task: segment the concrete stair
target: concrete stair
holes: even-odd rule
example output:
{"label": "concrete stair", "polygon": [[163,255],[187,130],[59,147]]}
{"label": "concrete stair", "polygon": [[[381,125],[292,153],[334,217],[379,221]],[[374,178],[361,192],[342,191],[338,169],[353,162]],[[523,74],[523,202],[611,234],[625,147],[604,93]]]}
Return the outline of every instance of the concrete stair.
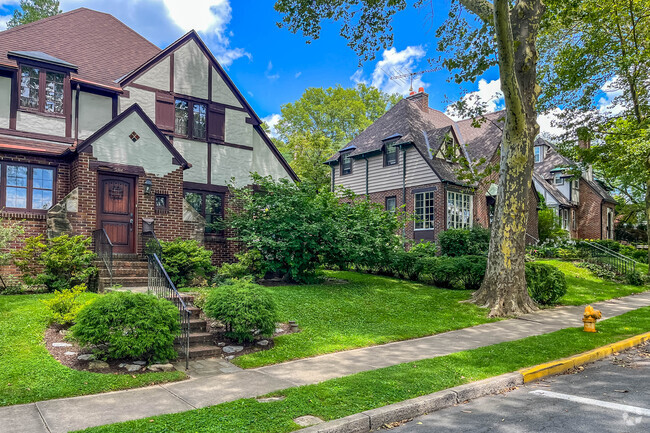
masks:
{"label": "concrete stair", "polygon": [[[113,286],[132,287],[140,287],[147,286],[148,282],[148,265],[147,260],[136,255],[114,255],[113,260],[113,277],[112,282]],[[111,288],[111,281],[109,273],[103,262],[98,260],[95,264],[99,271],[99,289]]]}

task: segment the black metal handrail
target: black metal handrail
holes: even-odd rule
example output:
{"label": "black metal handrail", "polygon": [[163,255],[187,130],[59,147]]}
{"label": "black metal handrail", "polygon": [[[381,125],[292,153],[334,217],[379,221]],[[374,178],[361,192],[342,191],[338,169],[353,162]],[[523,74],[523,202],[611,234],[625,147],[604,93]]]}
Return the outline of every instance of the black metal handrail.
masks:
{"label": "black metal handrail", "polygon": [[632,259],[628,257],[607,248],[595,242],[582,241],[577,243],[577,246],[583,248],[583,251],[587,252],[588,256],[586,259],[604,266],[621,275],[636,271],[636,262]]}
{"label": "black metal handrail", "polygon": [[94,248],[98,258],[104,263],[109,275],[110,286],[113,286],[113,245],[105,229],[101,228],[93,231]]}
{"label": "black metal handrail", "polygon": [[185,359],[186,369],[188,369],[189,361],[190,322],[190,312],[186,304],[170,278],[156,253],[147,254],[148,262],[148,289],[158,297],[167,299],[175,304],[179,311],[179,319],[181,330],[180,340],[181,344],[181,352]]}

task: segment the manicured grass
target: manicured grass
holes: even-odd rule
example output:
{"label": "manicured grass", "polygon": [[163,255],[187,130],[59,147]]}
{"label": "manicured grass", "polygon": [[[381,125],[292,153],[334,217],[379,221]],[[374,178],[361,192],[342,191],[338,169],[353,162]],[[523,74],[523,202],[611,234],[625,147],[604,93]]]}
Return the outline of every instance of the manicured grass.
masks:
{"label": "manicured grass", "polygon": [[278,304],[281,321],[296,320],[302,332],[276,337],[274,349],[242,356],[232,360],[239,366],[249,368],[317,355],[435,334],[497,320],[487,318],[488,311],[471,304],[459,302],[469,299],[471,292],[440,289],[435,287],[397,279],[352,272],[327,272],[327,277],[347,280],[345,284],[298,285],[270,287]]}
{"label": "manicured grass", "polygon": [[[127,374],[113,375],[74,370],[62,365],[51,356],[44,345],[44,332],[47,325],[46,308],[39,300],[47,299],[54,295],[26,295],[0,296],[0,406],[32,402],[49,399],[90,394],[144,386],[183,379],[187,376],[183,372],[151,373],[132,376]],[[87,297],[98,296],[87,293]]]}
{"label": "manicured grass", "polygon": [[581,305],[609,299],[621,297],[650,290],[650,286],[632,286],[599,278],[586,268],[582,268],[571,262],[556,260],[539,260],[540,263],[546,263],[558,267],[565,275],[568,287],[567,294],[560,299],[559,303],[566,305]]}
{"label": "manicured grass", "polygon": [[398,365],[378,370],[365,372],[312,385],[288,389],[270,394],[287,396],[285,400],[268,403],[259,403],[253,399],[243,399],[202,409],[87,429],[86,433],[122,433],[139,432],[162,433],[198,431],[205,433],[246,433],[251,432],[280,433],[293,431],[299,428],[291,419],[308,414],[331,420],[363,411],[427,394],[462,384],[502,374],[585,351],[633,336],[650,330],[650,308],[643,308],[617,317],[599,322],[597,334],[584,333],[580,328],[571,328],[548,334],[457,353],[442,357]]}

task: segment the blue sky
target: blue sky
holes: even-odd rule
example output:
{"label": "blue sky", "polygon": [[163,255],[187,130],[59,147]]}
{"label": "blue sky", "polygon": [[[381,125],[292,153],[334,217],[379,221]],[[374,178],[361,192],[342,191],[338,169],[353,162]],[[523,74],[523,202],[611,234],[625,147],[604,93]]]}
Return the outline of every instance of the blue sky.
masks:
{"label": "blue sky", "polygon": [[[65,12],[82,6],[110,13],[159,46],[163,48],[192,28],[197,30],[260,117],[273,124],[283,104],[296,101],[307,87],[352,86],[358,81],[364,81],[388,92],[408,95],[408,82],[387,79],[389,75],[401,71],[417,71],[431,68],[426,59],[437,56],[435,30],[447,15],[448,2],[436,0],[434,10],[409,8],[395,17],[393,24],[395,38],[393,48],[377,51],[377,58],[358,67],[358,58],[339,34],[338,24],[324,23],[321,38],[308,44],[303,36],[278,28],[276,24],[282,17],[273,9],[273,0],[61,0],[61,7]],[[423,86],[430,96],[430,106],[445,111],[449,103],[461,98],[468,92],[473,92],[493,110],[503,107],[499,92],[498,71],[494,67],[477,83],[465,83],[462,87],[447,81],[448,71],[429,72],[414,82],[414,89]],[[19,0],[0,1],[0,23],[6,22]]]}

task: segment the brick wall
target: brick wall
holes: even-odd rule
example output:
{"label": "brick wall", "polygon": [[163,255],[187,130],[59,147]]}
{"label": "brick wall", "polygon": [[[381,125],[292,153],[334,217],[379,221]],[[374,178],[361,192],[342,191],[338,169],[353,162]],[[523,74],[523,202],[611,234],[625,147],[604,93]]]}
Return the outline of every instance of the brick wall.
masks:
{"label": "brick wall", "polygon": [[580,202],[577,215],[578,219],[578,237],[582,239],[600,239],[606,237],[606,213],[605,206],[602,205],[602,198],[585,182],[580,182],[579,186]]}

